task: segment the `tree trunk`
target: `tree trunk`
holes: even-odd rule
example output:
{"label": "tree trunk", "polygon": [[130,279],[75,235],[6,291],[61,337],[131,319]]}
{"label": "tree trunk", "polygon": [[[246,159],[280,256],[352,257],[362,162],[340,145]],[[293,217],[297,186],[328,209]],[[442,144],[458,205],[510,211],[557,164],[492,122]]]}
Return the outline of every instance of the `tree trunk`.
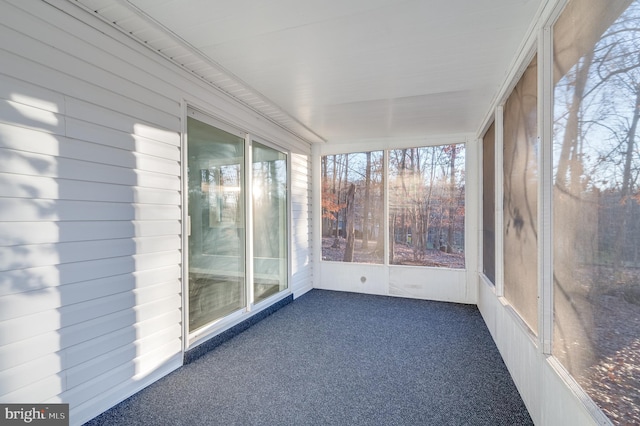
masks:
{"label": "tree trunk", "polygon": [[362,250],[368,250],[369,230],[369,221],[370,199],[371,170],[371,152],[367,152],[366,155],[365,187],[364,202],[363,214],[362,237]]}
{"label": "tree trunk", "polygon": [[343,261],[346,262],[353,262],[353,260],[355,241],[354,223],[355,215],[355,186],[352,182],[347,193],[346,202],[347,206],[346,209],[345,222],[346,244]]}
{"label": "tree trunk", "polygon": [[384,260],[385,252],[384,247],[385,235],[384,231],[385,225],[383,221],[384,217],[384,195],[385,181],[384,174],[381,174],[381,180],[380,187],[383,188],[380,192],[380,196],[381,198],[378,204],[378,210],[376,220],[379,224],[377,238],[376,246],[374,254]]}
{"label": "tree trunk", "polygon": [[[337,156],[333,154],[333,162],[332,185],[332,190],[336,204],[340,204],[339,195],[339,188],[336,188],[337,168]],[[335,232],[334,236],[335,238],[334,242],[334,246],[339,245],[339,241],[337,240],[338,236],[338,228],[339,212],[336,212],[335,217],[334,226]]]}
{"label": "tree trunk", "polygon": [[577,70],[574,85],[574,90],[566,124],[563,142],[557,168],[555,184],[563,190],[575,191],[578,188],[573,187],[579,177],[581,172],[578,164],[581,160],[577,154],[577,149],[579,137],[578,132],[580,108],[587,82],[590,68],[593,61],[594,53],[592,49],[584,58],[582,63]]}
{"label": "tree trunk", "polygon": [[456,182],[455,175],[455,171],[456,153],[457,149],[454,145],[451,150],[450,173],[451,173],[450,178],[449,196],[448,197],[450,201],[449,210],[449,223],[447,237],[448,240],[447,245],[447,253],[451,253],[454,241],[454,232],[455,222],[456,208],[455,204],[456,200],[455,193],[455,188]]}
{"label": "tree trunk", "polygon": [[616,221],[617,225],[616,236],[614,246],[614,253],[616,262],[621,266],[626,259],[625,250],[627,245],[625,243],[628,232],[629,215],[628,213],[634,202],[629,196],[631,192],[632,182],[632,172],[631,168],[634,153],[635,139],[637,131],[638,122],[640,119],[640,85],[635,88],[636,94],[633,119],[627,135],[622,187],[620,194],[620,201],[618,209],[619,213]]}

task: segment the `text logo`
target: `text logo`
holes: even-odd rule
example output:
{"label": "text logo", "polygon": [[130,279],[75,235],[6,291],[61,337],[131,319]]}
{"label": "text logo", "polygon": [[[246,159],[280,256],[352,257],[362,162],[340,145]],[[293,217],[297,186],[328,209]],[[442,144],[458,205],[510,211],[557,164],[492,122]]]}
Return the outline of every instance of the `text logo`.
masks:
{"label": "text logo", "polygon": [[0,426],[23,425],[50,426],[69,426],[69,404],[26,404],[0,404]]}

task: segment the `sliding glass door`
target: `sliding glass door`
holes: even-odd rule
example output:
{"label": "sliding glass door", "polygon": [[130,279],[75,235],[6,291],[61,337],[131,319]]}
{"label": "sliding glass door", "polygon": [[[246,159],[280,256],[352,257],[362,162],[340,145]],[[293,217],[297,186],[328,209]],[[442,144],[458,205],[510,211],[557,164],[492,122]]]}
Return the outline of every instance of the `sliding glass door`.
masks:
{"label": "sliding glass door", "polygon": [[[287,263],[287,154],[249,139],[245,133],[219,124],[213,125],[202,114],[190,112],[187,122],[187,176],[189,234],[187,251],[188,275],[188,330],[193,332],[239,311],[248,311],[252,305],[287,289],[288,270]],[[249,218],[251,225],[247,224],[247,211],[252,213]],[[250,151],[252,160],[246,158]],[[248,225],[252,233],[246,232]]]}
{"label": "sliding glass door", "polygon": [[287,209],[287,156],[283,153],[258,143],[254,141],[252,145],[253,172],[252,176],[253,228],[253,280],[254,302],[260,301],[287,288],[287,243],[286,239]]}
{"label": "sliding glass door", "polygon": [[191,226],[188,249],[189,279],[189,330],[192,331],[223,317],[245,306],[245,275],[244,178],[244,138],[188,117],[188,197],[190,222]]}

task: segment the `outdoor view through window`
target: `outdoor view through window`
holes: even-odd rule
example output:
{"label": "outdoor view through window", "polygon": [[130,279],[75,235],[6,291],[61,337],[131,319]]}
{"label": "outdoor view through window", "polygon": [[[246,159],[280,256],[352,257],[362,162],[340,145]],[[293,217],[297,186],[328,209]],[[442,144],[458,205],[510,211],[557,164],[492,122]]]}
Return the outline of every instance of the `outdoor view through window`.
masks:
{"label": "outdoor view through window", "polygon": [[605,1],[572,0],[554,27],[554,193],[554,330],[553,353],[613,422],[619,424],[640,424],[640,154],[637,141],[640,116],[640,1],[617,0]]}
{"label": "outdoor view through window", "polygon": [[[321,169],[323,189],[322,196],[323,231],[322,260],[367,263],[383,263],[386,255],[391,265],[398,265],[464,268],[465,168],[465,153],[463,144],[388,150],[387,185],[383,171],[383,151],[331,155],[322,157]],[[384,217],[384,188],[388,186],[388,221]],[[385,255],[385,232],[389,237],[389,251]]]}

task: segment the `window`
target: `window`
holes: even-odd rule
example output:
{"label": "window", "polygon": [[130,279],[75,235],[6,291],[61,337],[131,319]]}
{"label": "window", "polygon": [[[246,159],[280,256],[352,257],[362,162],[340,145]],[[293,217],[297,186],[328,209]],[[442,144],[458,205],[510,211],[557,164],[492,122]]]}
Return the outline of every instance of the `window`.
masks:
{"label": "window", "polygon": [[253,231],[253,276],[254,304],[287,288],[287,200],[287,158],[286,154],[253,141],[252,146],[252,161],[253,165],[252,184],[252,201],[253,213],[252,217]]}
{"label": "window", "polygon": [[465,218],[465,152],[462,144],[388,150],[388,170],[389,206],[388,219],[385,219],[384,204],[385,177],[383,173],[383,151],[329,155],[321,158],[322,187],[322,227],[323,233],[322,260],[382,264],[385,258],[385,235],[389,235],[389,251],[386,255],[390,264],[396,265],[464,268]]}
{"label": "window", "polygon": [[503,217],[504,223],[504,295],[525,321],[534,333],[537,332],[538,288],[538,227],[537,223],[538,171],[537,98],[537,61],[534,57],[510,95],[504,107],[503,173],[504,191]]}
{"label": "window", "polygon": [[384,206],[382,172],[383,151],[332,155],[322,157],[321,169],[322,177],[322,260],[367,263],[382,263],[384,250],[384,237],[383,210]]}
{"label": "window", "polygon": [[495,123],[492,123],[483,138],[482,152],[483,170],[482,174],[483,184],[483,196],[482,200],[483,222],[483,274],[495,285]]}
{"label": "window", "polygon": [[389,226],[390,240],[389,263],[396,265],[429,266],[453,268],[464,268],[464,202],[465,198],[464,185],[464,145],[460,144],[417,148],[397,149],[389,152]]}
{"label": "window", "polygon": [[554,128],[553,149],[554,185],[553,189],[554,297],[554,335],[552,352],[612,421],[619,424],[639,424],[640,354],[640,154],[638,147],[640,108],[640,2],[614,0],[600,3],[583,0],[573,0],[568,5],[554,27]]}

